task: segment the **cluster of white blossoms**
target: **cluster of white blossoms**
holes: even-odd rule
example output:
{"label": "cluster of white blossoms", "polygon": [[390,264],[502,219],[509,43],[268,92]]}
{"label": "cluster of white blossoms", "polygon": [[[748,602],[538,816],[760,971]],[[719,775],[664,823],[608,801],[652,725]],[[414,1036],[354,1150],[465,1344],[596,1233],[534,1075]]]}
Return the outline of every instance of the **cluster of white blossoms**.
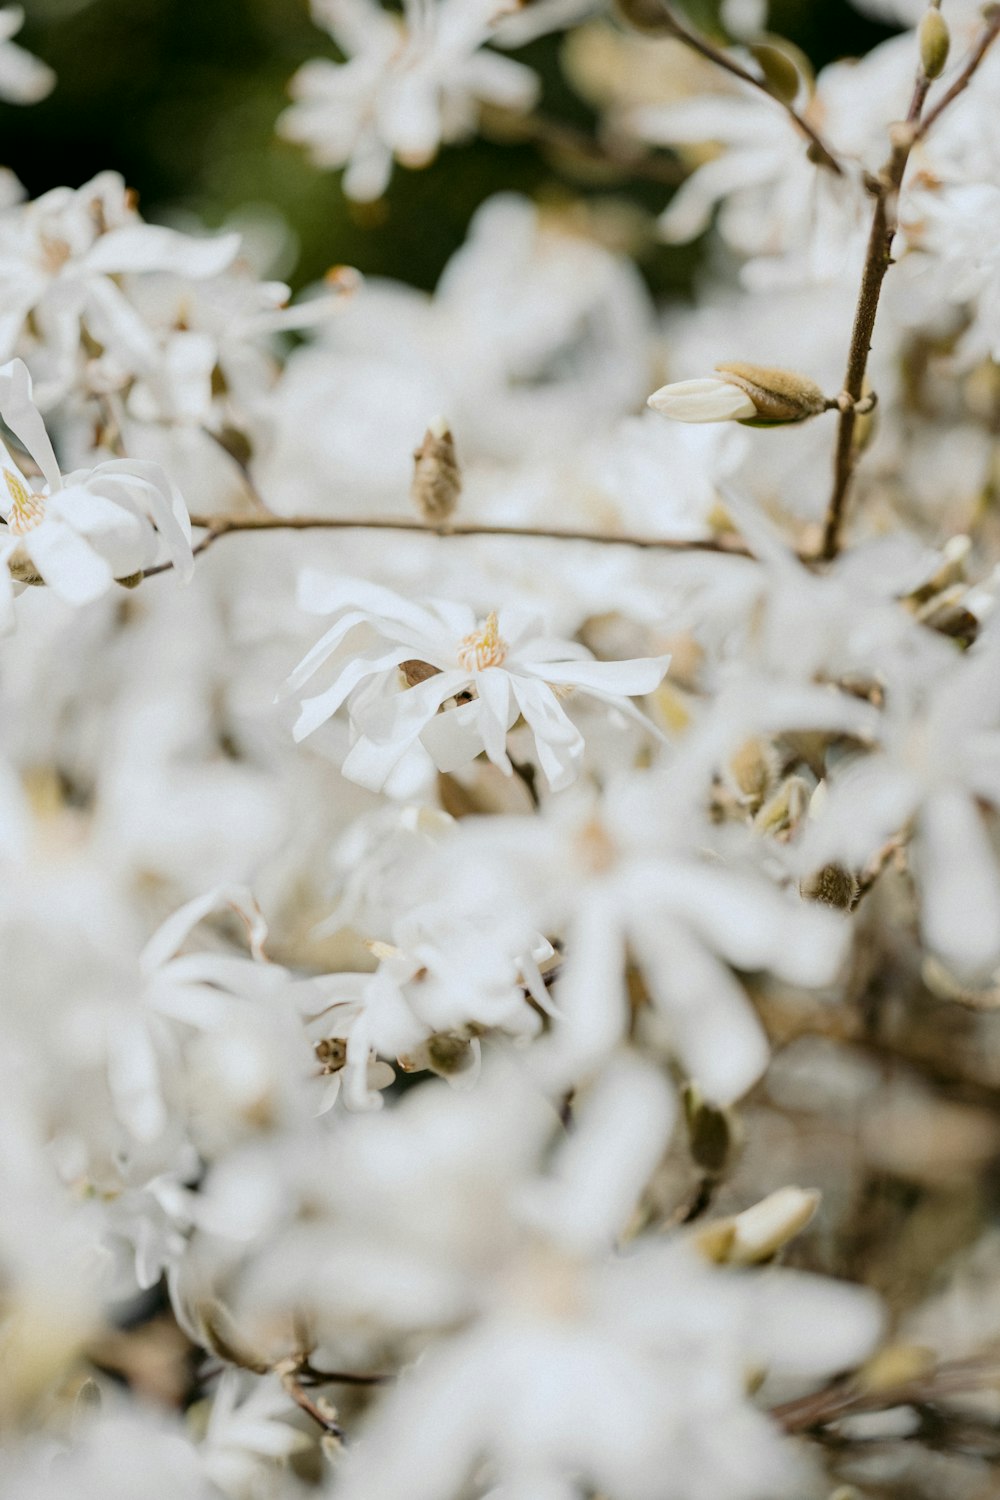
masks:
{"label": "cluster of white blossoms", "polygon": [[[541,85],[512,51],[558,32],[565,75],[598,115],[586,158],[616,184],[613,198],[488,199],[432,294],[337,267],[295,303],[239,235],[149,224],[117,173],[29,200],[9,181],[0,200],[0,1488],[12,1500],[791,1500],[866,1495],[987,1496],[996,1446],[994,1317],[940,1335],[941,1266],[975,1239],[954,1184],[995,1193],[1000,921],[1000,148],[1000,8],[961,0],[858,0],[900,34],[813,77],[755,0],[728,0],[712,39],[667,0],[540,0],[517,7],[492,0],[313,0],[341,55],[302,68],[279,128],[363,201],[477,129],[485,110],[530,117]],[[636,265],[644,247],[711,236],[694,302],[656,306]],[[0,9],[0,95],[39,98],[52,79],[9,41],[21,13]],[[922,1277],[892,1281],[935,1193],[952,1225]],[[679,180],[659,219],[627,202],[633,174],[662,182]],[[998,1299],[1000,1257],[987,1235],[973,1261]]]}

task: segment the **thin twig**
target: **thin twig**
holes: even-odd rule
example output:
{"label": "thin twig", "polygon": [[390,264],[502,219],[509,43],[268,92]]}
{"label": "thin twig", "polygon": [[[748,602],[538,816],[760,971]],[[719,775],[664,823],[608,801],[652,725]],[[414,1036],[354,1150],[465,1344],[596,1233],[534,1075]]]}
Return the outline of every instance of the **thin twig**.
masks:
{"label": "thin twig", "polygon": [[933,126],[941,115],[968,86],[990,47],[1000,33],[1000,6],[994,5],[988,19],[987,24],[959,74],[947,91],[922,120],[916,134],[916,140],[921,140]]}
{"label": "thin twig", "polygon": [[[687,539],[648,537],[588,530],[550,529],[524,525],[504,525],[485,523],[451,523],[435,527],[418,518],[372,518],[313,516],[281,516],[273,514],[191,516],[191,526],[206,531],[192,550],[197,556],[223,537],[242,532],[329,530],[368,530],[423,534],[440,538],[485,536],[569,541],[628,546],[644,550],[657,550],[675,553],[699,552],[753,559],[754,555],[742,539],[729,533],[713,537]],[[167,562],[145,570],[146,578],[170,571],[174,564]]]}
{"label": "thin twig", "polygon": [[379,1386],[387,1383],[392,1379],[391,1375],[384,1373],[364,1373],[340,1371],[325,1371],[314,1367],[308,1359],[303,1359],[297,1370],[297,1375],[301,1384],[310,1386],[336,1384],[359,1386]]}
{"label": "thin twig", "polygon": [[966,88],[1000,30],[1000,8],[992,16],[955,83],[925,118],[921,116],[931,82],[920,67],[906,120],[892,128],[892,152],[880,172],[868,182],[876,202],[875,206],[851,337],[834,461],[834,483],[827,511],[821,557],[829,561],[839,553],[848,497],[859,453],[854,440],[859,403],[863,395],[869,356],[883,283],[892,261],[892,249],[898,227],[898,198],[912,149],[955,98]]}
{"label": "thin twig", "polygon": [[513,114],[505,111],[501,116],[486,114],[481,123],[484,135],[511,144],[531,144],[589,166],[610,168],[618,172],[666,186],[677,186],[686,174],[677,161],[641,148],[629,140],[595,135],[566,123],[537,113]]}
{"label": "thin twig", "polygon": [[927,1406],[948,1397],[995,1386],[1000,1373],[996,1358],[958,1361],[941,1365],[924,1375],[881,1388],[869,1388],[852,1379],[839,1381],[819,1392],[771,1407],[770,1415],[789,1433],[809,1432],[853,1415],[891,1410],[901,1406]]}
{"label": "thin twig", "polygon": [[755,74],[740,64],[731,54],[717,47],[702,35],[680,20],[667,0],[659,0],[656,7],[659,28],[726,72],[759,91],[785,111],[801,133],[808,139],[815,162],[838,176],[843,176],[843,169],[833,151],[813,124],[788,101],[781,98],[773,92],[762,75]]}
{"label": "thin twig", "polygon": [[339,1441],[343,1441],[344,1433],[338,1422],[322,1405],[311,1398],[301,1384],[294,1370],[280,1373],[281,1384],[288,1395],[325,1433]]}

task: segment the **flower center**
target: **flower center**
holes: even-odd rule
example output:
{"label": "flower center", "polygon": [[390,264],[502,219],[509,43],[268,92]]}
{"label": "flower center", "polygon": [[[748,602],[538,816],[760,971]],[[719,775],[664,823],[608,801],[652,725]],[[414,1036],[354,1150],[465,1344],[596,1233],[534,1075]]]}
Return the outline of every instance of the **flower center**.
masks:
{"label": "flower center", "polygon": [[467,671],[476,671],[502,665],[507,655],[507,643],[498,635],[498,618],[496,612],[491,612],[482,627],[468,634],[460,643],[458,654],[458,662]]}
{"label": "flower center", "polygon": [[71,247],[62,237],[44,234],[40,235],[40,243],[44,268],[50,275],[56,275],[70,258],[72,253]]}
{"label": "flower center", "polygon": [[5,467],[3,473],[11,503],[11,508],[7,520],[8,529],[16,535],[23,535],[41,522],[44,516],[44,498],[31,492],[21,478]]}

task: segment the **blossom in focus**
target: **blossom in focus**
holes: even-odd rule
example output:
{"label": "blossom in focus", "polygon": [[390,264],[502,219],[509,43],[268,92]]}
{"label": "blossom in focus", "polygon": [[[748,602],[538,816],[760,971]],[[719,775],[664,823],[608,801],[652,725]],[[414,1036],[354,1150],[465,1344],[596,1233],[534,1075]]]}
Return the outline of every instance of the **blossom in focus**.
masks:
{"label": "blossom in focus", "polygon": [[[506,748],[507,733],[521,715],[531,731],[540,767],[553,791],[569,784],[577,774],[584,748],[584,738],[559,701],[575,690],[641,718],[628,700],[655,690],[668,668],[669,656],[599,663],[582,644],[545,636],[540,620],[510,607],[479,620],[468,606],[444,601],[413,602],[364,580],[334,580],[306,571],[300,585],[300,604],[312,612],[335,614],[335,622],[293,672],[288,685],[296,691],[325,664],[333,664],[334,682],[321,693],[304,699],[294,732],[300,741],[347,703],[355,739],[342,768],[345,775],[376,791],[405,756],[419,741],[441,771],[455,770],[482,752],[507,775],[514,773]],[[399,691],[401,671],[408,685]]]}
{"label": "blossom in focus", "polygon": [[107,461],[91,470],[62,475],[41,416],[33,402],[31,379],[24,362],[17,359],[0,368],[0,416],[41,471],[41,482],[27,478],[7,448],[0,442],[0,510],[9,533],[0,544],[0,561],[7,565],[5,613],[11,621],[12,580],[30,580],[36,572],[59,596],[74,604],[88,603],[106,591],[114,580],[134,577],[158,558],[161,540],[181,578],[190,577],[193,566],[188,515],[182,499],[163,471],[156,465],[121,459]]}
{"label": "blossom in focus", "polygon": [[50,93],[56,82],[55,75],[49,67],[11,40],[23,24],[24,12],[21,6],[7,6],[0,9],[0,99],[17,104],[32,104],[38,102]]}
{"label": "blossom in focus", "polygon": [[347,57],[341,64],[318,58],[304,65],[291,81],[294,102],[278,122],[282,135],[309,148],[318,166],[345,169],[344,190],[348,197],[365,202],[382,196],[391,176],[393,158],[410,167],[426,166],[443,143],[457,140],[473,132],[481,102],[521,111],[531,107],[539,90],[534,72],[511,59],[483,49],[509,7],[495,0],[405,0],[401,19],[372,0],[313,0],[313,16],[330,34]]}
{"label": "blossom in focus", "polygon": [[751,420],[757,417],[757,409],[747,393],[737,386],[722,379],[710,377],[672,383],[661,387],[648,398],[647,404],[655,411],[674,420],[692,423],[708,423]]}

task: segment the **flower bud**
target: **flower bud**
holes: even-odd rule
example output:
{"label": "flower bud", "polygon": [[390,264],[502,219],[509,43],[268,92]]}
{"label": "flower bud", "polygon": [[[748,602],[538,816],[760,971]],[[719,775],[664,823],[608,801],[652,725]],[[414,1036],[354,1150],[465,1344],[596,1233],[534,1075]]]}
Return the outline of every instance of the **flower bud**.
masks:
{"label": "flower bud", "polygon": [[435,418],[429,425],[422,444],[414,453],[414,470],[410,496],[421,516],[430,524],[441,524],[455,511],[461,494],[462,483],[461,472],[457,460],[453,436],[447,423],[443,418]]}
{"label": "flower bud", "polygon": [[655,392],[646,403],[658,412],[675,420],[695,423],[737,421],[751,425],[774,425],[800,421],[825,411],[830,405],[820,387],[808,378],[789,371],[743,363],[726,363],[715,366],[722,378],[708,378],[668,384]]}
{"label": "flower bud", "polygon": [[829,863],[810,875],[802,884],[802,894],[806,898],[838,910],[851,910],[858,896],[858,883],[853,873],[838,863]]}
{"label": "flower bud", "polygon": [[767,424],[797,422],[825,411],[829,404],[821,388],[809,378],[788,370],[754,365],[740,362],[719,364],[715,368],[732,383],[744,391],[753,402],[759,420]]}
{"label": "flower bud", "polygon": [[932,1372],[936,1363],[933,1351],[925,1346],[902,1343],[888,1345],[876,1353],[864,1366],[857,1377],[859,1386],[863,1391],[874,1392],[883,1391],[921,1379]]}
{"label": "flower bud", "polygon": [[756,1204],[731,1218],[710,1223],[699,1232],[696,1242],[704,1255],[717,1263],[741,1266],[758,1264],[770,1259],[809,1223],[817,1209],[821,1196],[818,1191],[789,1186],[778,1190]]}
{"label": "flower bud", "polygon": [[780,758],[775,747],[770,741],[760,737],[750,737],[729,758],[727,769],[738,791],[742,803],[758,808],[777,783],[780,772]]}
{"label": "flower bud", "polygon": [[806,1190],[794,1186],[779,1189],[734,1218],[735,1232],[729,1258],[731,1264],[755,1264],[769,1259],[808,1224],[817,1210],[821,1196],[816,1189]]}
{"label": "flower bud", "polygon": [[932,8],[925,13],[919,28],[918,39],[921,64],[925,77],[930,80],[938,78],[946,66],[950,48],[950,32],[946,21],[938,8]]}
{"label": "flower bud", "polygon": [[758,416],[756,406],[747,394],[735,384],[715,378],[706,378],[668,384],[655,392],[648,398],[647,405],[661,414],[674,420],[691,423],[708,423],[754,419]]}
{"label": "flower bud", "polygon": [[803,88],[803,77],[796,60],[785,46],[779,46],[770,41],[754,43],[749,49],[760,69],[769,92],[783,103],[792,104]]}

